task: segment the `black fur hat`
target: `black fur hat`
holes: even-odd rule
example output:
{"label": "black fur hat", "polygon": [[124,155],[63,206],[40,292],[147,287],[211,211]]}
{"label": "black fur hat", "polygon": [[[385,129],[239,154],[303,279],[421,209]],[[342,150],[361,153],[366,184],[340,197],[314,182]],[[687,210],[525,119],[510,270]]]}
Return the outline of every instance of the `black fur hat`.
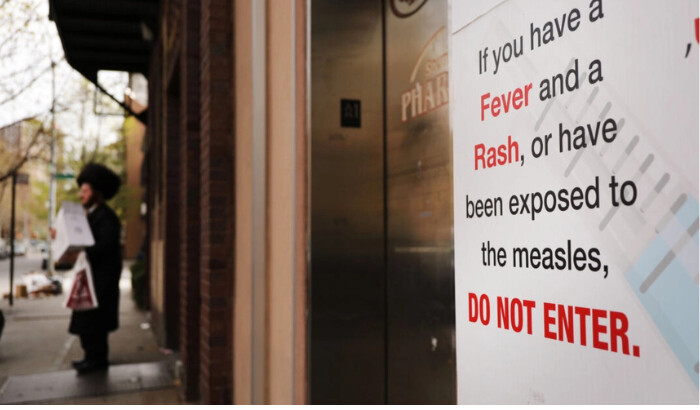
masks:
{"label": "black fur hat", "polygon": [[101,192],[105,200],[109,200],[115,196],[121,184],[121,179],[111,170],[103,165],[91,162],[85,165],[81,171],[77,179],[78,187],[84,183],[89,183],[93,189]]}

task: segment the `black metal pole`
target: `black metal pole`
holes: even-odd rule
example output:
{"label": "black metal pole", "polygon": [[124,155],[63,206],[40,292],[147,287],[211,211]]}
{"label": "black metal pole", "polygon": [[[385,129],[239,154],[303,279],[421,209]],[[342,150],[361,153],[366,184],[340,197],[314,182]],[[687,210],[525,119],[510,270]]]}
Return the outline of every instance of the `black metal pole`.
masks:
{"label": "black metal pole", "polygon": [[16,171],[12,174],[11,201],[11,216],[10,239],[10,287],[9,300],[10,306],[13,306],[14,266],[15,242],[15,204],[17,176]]}

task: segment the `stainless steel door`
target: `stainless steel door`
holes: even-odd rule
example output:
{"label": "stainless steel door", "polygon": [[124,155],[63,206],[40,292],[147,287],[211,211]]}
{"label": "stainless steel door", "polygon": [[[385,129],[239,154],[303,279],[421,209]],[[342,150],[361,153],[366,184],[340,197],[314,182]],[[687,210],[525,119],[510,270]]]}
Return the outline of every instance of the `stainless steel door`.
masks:
{"label": "stainless steel door", "polygon": [[454,295],[452,231],[451,145],[448,110],[447,0],[414,1],[380,0],[345,1],[315,0],[311,2],[311,170],[310,381],[311,403],[455,403],[454,327]]}
{"label": "stainless steel door", "polygon": [[451,141],[449,126],[447,0],[414,1],[412,7],[407,7],[408,2],[389,0],[385,7],[386,132],[387,270],[387,339],[388,343],[387,394],[389,403],[429,403],[442,404],[455,403],[456,397],[454,330],[454,275],[453,271]]}
{"label": "stainless steel door", "polygon": [[376,0],[332,1],[321,0],[311,2],[311,222],[310,329],[310,403],[383,403],[385,399],[385,304],[383,184],[382,4]]}

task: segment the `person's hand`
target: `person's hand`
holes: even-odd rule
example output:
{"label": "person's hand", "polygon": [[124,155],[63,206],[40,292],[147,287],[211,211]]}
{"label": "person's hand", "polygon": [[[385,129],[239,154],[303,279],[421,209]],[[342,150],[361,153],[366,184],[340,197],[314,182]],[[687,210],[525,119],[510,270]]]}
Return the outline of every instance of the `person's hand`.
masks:
{"label": "person's hand", "polygon": [[54,228],[50,228],[50,235],[52,240],[54,240],[56,236],[56,229]]}

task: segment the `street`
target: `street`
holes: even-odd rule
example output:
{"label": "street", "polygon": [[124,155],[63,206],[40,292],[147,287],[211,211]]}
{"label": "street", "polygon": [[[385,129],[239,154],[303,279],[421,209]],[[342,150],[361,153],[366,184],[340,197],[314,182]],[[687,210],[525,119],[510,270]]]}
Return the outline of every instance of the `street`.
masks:
{"label": "street", "polygon": [[[16,256],[15,258],[14,281],[15,285],[21,282],[23,274],[35,271],[41,271],[42,255],[37,253],[29,253],[25,256]],[[10,288],[10,278],[9,274],[10,268],[10,259],[8,258],[0,260],[0,295],[3,295],[9,292]]]}

